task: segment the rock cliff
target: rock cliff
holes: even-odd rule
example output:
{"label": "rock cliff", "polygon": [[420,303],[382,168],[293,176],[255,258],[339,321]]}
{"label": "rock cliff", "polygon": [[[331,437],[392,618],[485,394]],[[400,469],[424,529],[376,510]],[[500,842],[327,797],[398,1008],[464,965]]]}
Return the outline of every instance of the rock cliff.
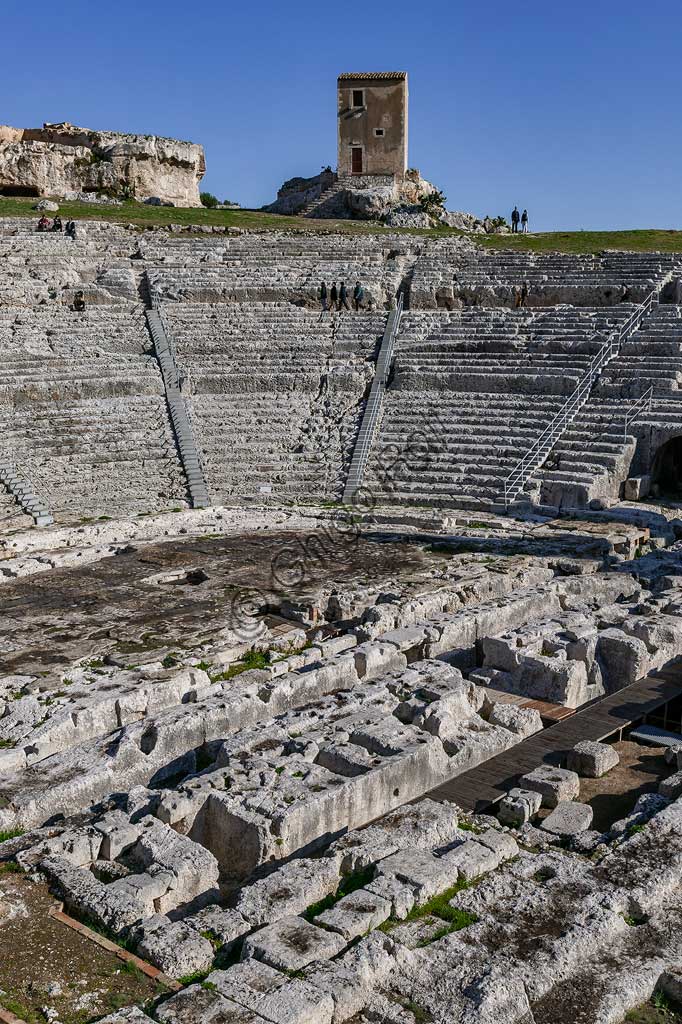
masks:
{"label": "rock cliff", "polygon": [[74,191],[92,192],[103,191],[123,197],[142,199],[155,197],[177,206],[200,207],[199,183],[205,172],[205,159],[202,145],[149,135],[132,135],[79,128],[67,123],[43,125],[42,129],[20,129],[0,125],[0,195],[61,196]]}

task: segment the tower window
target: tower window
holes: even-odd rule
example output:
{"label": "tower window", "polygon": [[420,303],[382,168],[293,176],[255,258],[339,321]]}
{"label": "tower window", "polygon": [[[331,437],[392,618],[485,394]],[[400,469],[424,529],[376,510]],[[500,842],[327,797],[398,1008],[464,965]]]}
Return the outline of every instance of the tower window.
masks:
{"label": "tower window", "polygon": [[352,107],[360,107],[364,106],[364,90],[352,90]]}
{"label": "tower window", "polygon": [[376,128],[374,131],[375,136],[378,137],[383,137],[385,133],[383,128]]}

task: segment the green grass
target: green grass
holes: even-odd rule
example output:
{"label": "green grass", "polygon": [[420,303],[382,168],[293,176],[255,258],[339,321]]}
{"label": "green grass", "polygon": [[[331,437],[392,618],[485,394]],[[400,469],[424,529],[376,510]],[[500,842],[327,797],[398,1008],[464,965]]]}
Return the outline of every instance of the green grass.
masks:
{"label": "green grass", "polygon": [[0,996],[0,1007],[12,1013],[27,1024],[38,1024],[44,1019],[21,1002],[13,997],[3,993]]}
{"label": "green grass", "polygon": [[9,861],[0,863],[0,875],[7,874],[23,874],[23,868],[15,861]]}
{"label": "green grass", "polygon": [[498,249],[502,248],[535,252],[595,253],[608,249],[618,249],[643,252],[647,251],[682,252],[682,231],[657,229],[638,229],[619,231],[588,231],[539,233],[534,235],[481,235],[472,236],[485,247]]}
{"label": "green grass", "polygon": [[196,971],[177,978],[178,982],[183,986],[187,986],[196,983],[202,983],[211,971]]}
{"label": "green grass", "polygon": [[24,834],[24,830],[20,828],[11,830],[4,831],[0,830],[0,844],[8,840],[16,838]]}
{"label": "green grass", "polygon": [[[165,226],[171,224],[234,227],[256,230],[283,230],[302,229],[324,233],[340,231],[351,234],[373,234],[392,233],[436,237],[457,236],[465,233],[451,228],[417,229],[391,229],[361,221],[329,220],[314,220],[298,217],[289,217],[252,210],[211,210],[204,208],[172,208],[147,206],[133,202],[125,202],[121,207],[111,207],[58,201],[62,219],[110,221],[144,227]],[[635,251],[682,252],[682,231],[655,229],[639,229],[620,231],[598,231],[552,232],[524,235],[474,235],[468,236],[486,248],[504,248],[537,252],[594,253],[611,248]],[[39,215],[33,208],[37,198],[0,198],[0,217],[25,217],[38,219]]]}
{"label": "green grass", "polygon": [[417,946],[425,946],[447,935],[460,930],[474,923],[478,920],[477,916],[467,911],[451,906],[450,901],[460,892],[477,884],[478,878],[469,882],[461,881],[422,904],[415,906],[402,921],[390,918],[380,926],[381,931],[388,932],[399,925],[411,923],[430,917],[438,918],[444,922],[443,927],[419,942]]}
{"label": "green grass", "polygon": [[302,916],[311,923],[316,916],[330,909],[343,897],[366,886],[374,878],[374,868],[371,866],[366,869],[347,876],[343,879],[335,893],[331,893],[318,902],[312,904],[303,912]]}
{"label": "green grass", "polygon": [[660,990],[656,990],[648,1003],[628,1013],[625,1019],[629,1024],[678,1024],[682,1019],[680,1015],[680,1008],[672,1003],[665,993]]}
{"label": "green grass", "polygon": [[122,973],[129,974],[138,982],[145,982],[145,975],[138,965],[133,961],[125,960],[120,969]]}
{"label": "green grass", "polygon": [[210,677],[212,682],[225,681],[230,679],[250,669],[266,669],[270,664],[270,657],[269,652],[251,650],[241,660],[232,665],[225,671]]}
{"label": "green grass", "polygon": [[[251,210],[211,210],[204,208],[155,207],[129,201],[120,206],[109,206],[69,202],[56,199],[62,219],[109,221],[135,225],[141,228],[173,224],[184,225],[204,225],[269,230],[275,229],[286,230],[301,228],[325,232],[342,230],[352,233],[386,233],[386,228],[360,221],[312,221],[304,218],[284,216]],[[38,202],[38,198],[0,198],[0,217],[28,217],[38,219],[40,214],[32,208]]]}

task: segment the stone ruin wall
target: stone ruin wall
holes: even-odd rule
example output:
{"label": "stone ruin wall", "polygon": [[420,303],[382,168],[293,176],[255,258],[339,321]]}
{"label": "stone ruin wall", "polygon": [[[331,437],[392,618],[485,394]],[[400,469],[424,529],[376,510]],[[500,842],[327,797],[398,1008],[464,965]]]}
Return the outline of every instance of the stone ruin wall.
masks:
{"label": "stone ruin wall", "polygon": [[204,147],[192,143],[150,135],[131,135],[113,132],[100,132],[65,124],[45,125],[40,129],[23,129],[0,125],[0,194],[63,197],[71,192],[106,192],[142,199],[157,197],[164,202],[183,207],[200,207],[199,184],[205,172]]}

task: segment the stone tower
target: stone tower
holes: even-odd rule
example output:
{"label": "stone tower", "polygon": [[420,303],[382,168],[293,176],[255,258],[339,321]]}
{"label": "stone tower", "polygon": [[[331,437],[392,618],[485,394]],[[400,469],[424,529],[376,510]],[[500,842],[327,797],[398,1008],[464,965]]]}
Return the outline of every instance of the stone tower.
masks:
{"label": "stone tower", "polygon": [[407,168],[408,112],[407,72],[365,72],[340,75],[338,79],[338,177],[350,175],[393,176],[401,181]]}

